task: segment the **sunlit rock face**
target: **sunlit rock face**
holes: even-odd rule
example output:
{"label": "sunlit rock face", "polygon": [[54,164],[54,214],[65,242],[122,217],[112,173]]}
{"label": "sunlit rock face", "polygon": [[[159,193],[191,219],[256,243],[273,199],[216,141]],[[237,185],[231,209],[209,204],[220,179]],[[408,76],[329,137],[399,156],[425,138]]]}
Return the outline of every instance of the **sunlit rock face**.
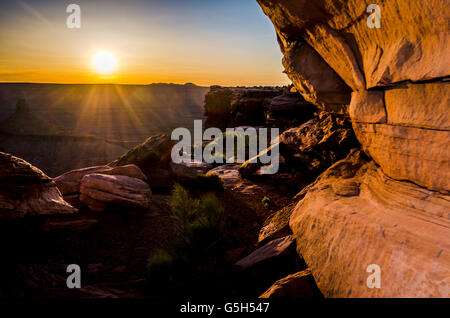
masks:
{"label": "sunlit rock face", "polygon": [[[449,218],[450,204],[448,196],[407,182],[398,181],[386,176],[376,164],[359,152],[354,152],[345,159],[332,166],[317,179],[305,192],[305,196],[295,207],[290,220],[290,224],[298,243],[297,249],[313,272],[314,278],[323,294],[328,297],[448,297],[450,290],[450,265]],[[381,288],[368,288],[367,283],[370,274],[366,270],[370,264],[379,264],[381,271],[380,280]]]}
{"label": "sunlit rock face", "polygon": [[[276,30],[287,74],[305,99],[327,112],[338,113],[350,117],[355,134],[369,159],[352,173],[351,182],[342,176],[350,172],[341,169],[336,177],[329,171],[320,176],[320,183],[306,189],[292,215],[290,224],[299,244],[299,251],[311,269],[321,291],[327,296],[382,297],[448,296],[450,270],[448,266],[450,227],[448,216],[450,196],[450,149],[449,86],[450,64],[448,59],[449,37],[446,9],[448,3],[443,0],[412,1],[402,0],[380,2],[381,28],[369,28],[367,23],[370,13],[366,10],[371,1],[352,1],[258,0],[264,12],[272,21]],[[369,289],[366,285],[366,266],[372,263],[380,264],[385,284],[379,289]]]}

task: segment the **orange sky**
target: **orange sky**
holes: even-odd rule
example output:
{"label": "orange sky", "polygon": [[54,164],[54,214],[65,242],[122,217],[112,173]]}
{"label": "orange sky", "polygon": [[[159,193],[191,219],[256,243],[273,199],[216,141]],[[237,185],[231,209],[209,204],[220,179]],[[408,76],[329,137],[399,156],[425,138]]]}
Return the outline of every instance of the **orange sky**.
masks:
{"label": "orange sky", "polygon": [[[290,82],[282,72],[281,57],[273,27],[254,0],[234,0],[220,1],[210,0],[120,1],[84,0],[76,2],[81,6],[82,29],[67,29],[66,24],[66,3],[51,0],[33,1],[13,0],[7,3],[0,4],[0,82],[108,83],[143,84],[158,82],[169,82],[178,83],[193,82],[199,85],[285,85]],[[117,66],[112,77],[99,76],[92,65],[93,56],[100,50],[110,51],[115,55]]]}

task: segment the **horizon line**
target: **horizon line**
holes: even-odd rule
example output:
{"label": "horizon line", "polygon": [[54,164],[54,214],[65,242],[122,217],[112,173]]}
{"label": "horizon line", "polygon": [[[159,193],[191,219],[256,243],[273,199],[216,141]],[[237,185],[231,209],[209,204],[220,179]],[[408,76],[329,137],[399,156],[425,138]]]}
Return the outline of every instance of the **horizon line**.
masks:
{"label": "horizon line", "polygon": [[156,82],[143,84],[127,83],[70,83],[48,82],[6,82],[0,81],[0,85],[3,84],[32,84],[55,85],[120,85],[127,86],[125,85],[132,86],[146,86],[158,84],[163,85],[178,85],[182,86],[189,85],[193,85],[197,87],[204,87],[204,88],[216,86],[223,87],[279,87],[283,87],[288,85],[276,84],[278,85],[270,85],[231,85],[232,86],[225,85],[213,84],[205,86],[196,84],[192,82],[179,83],[167,82]]}

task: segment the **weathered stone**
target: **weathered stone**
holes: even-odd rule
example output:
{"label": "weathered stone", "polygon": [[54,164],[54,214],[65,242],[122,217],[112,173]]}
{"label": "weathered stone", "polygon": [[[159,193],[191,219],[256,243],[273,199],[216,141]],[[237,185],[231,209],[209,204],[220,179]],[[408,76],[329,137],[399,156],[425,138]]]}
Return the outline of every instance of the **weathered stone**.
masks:
{"label": "weathered stone", "polygon": [[315,283],[310,268],[302,271],[292,274],[275,282],[267,291],[262,294],[259,298],[266,299],[288,299],[311,298],[320,297],[320,292],[317,287]]}
{"label": "weathered stone", "polygon": [[315,105],[325,111],[340,114],[347,114],[351,96],[351,90],[334,71],[322,58],[319,54],[306,43],[297,43],[284,49],[284,54],[283,63],[285,71],[298,90],[307,101]]}
{"label": "weathered stone", "polygon": [[423,129],[411,127],[396,126],[384,124],[371,124],[353,123],[353,128],[358,139],[362,145],[365,152],[370,155],[388,176],[398,180],[409,180],[417,184],[428,188],[434,190],[448,193],[450,189],[450,149],[447,144],[450,139],[450,131]]}
{"label": "weathered stone", "polygon": [[177,180],[194,180],[201,174],[206,174],[208,170],[212,170],[213,166],[214,165],[203,162],[195,162],[181,163],[177,164],[172,162],[170,164],[171,171],[174,176]]}
{"label": "weathered stone", "polygon": [[337,118],[330,114],[322,112],[320,115],[297,128],[292,128],[282,133],[280,137],[280,149],[281,153],[292,166],[303,169],[312,174],[319,173],[328,167],[333,163],[343,158],[347,155],[351,148],[357,146],[357,142],[349,123],[346,120]]}
{"label": "weathered stone", "polygon": [[139,209],[148,209],[150,204],[151,191],[147,183],[139,179],[125,176],[117,176],[97,174],[90,174],[83,177],[80,190],[81,194],[80,199],[84,203],[90,208],[95,211],[103,211],[110,206],[122,206]]}
{"label": "weathered stone", "polygon": [[349,111],[351,118],[353,122],[369,123],[386,123],[387,117],[384,101],[384,91],[359,91],[357,92],[353,92]]}
{"label": "weathered stone", "polygon": [[263,246],[259,248],[249,255],[236,263],[235,266],[241,270],[246,270],[254,266],[256,266],[268,260],[278,257],[286,256],[291,252],[295,245],[295,238],[292,236],[287,236],[272,241]]}
{"label": "weathered stone", "polygon": [[42,171],[23,160],[6,153],[0,152],[0,217],[22,217],[26,215],[40,215],[63,214],[70,214],[78,211],[63,199],[55,183],[47,176]]}
{"label": "weathered stone", "polygon": [[[285,55],[288,46],[294,41],[298,41],[304,35],[314,49],[326,58],[327,63],[346,81],[352,86],[350,79],[354,78],[351,61],[354,57],[364,75],[367,89],[407,80],[420,81],[447,76],[450,70],[447,56],[449,41],[445,11],[447,4],[445,0],[428,0],[424,2],[413,2],[406,0],[389,1],[378,3],[381,13],[381,29],[372,29],[367,26],[367,19],[371,13],[366,11],[369,2],[362,1],[326,0],[313,3],[305,0],[257,0],[274,24],[278,35],[281,48]],[[343,48],[350,47],[351,52]],[[297,88],[298,83],[294,82]]]}
{"label": "weathered stone", "polygon": [[54,179],[55,183],[57,184],[58,188],[63,195],[75,194],[80,192],[80,187],[81,179],[87,174],[103,172],[113,169],[111,167],[105,166],[93,166],[95,167],[90,167],[79,169],[73,170],[65,173],[55,178]]}
{"label": "weathered stone", "polygon": [[[349,157],[336,163],[318,178],[295,208],[290,220],[290,225],[298,243],[298,250],[310,268],[319,288],[326,297],[445,297],[449,296],[450,258],[450,225],[449,221],[450,197],[418,186],[408,182],[397,181],[388,177],[371,161],[366,161],[360,152],[353,152]],[[368,288],[366,284],[369,274],[365,271],[370,264],[378,264],[381,269],[381,288]],[[336,192],[335,184],[342,182],[358,185],[359,191],[349,196]]]}
{"label": "weathered stone", "polygon": [[99,172],[100,174],[111,175],[121,175],[139,179],[147,182],[147,178],[139,167],[133,164],[128,164],[130,165],[119,166],[111,168],[110,169],[105,171]]}
{"label": "weathered stone", "polygon": [[422,128],[440,130],[450,130],[450,82],[434,82],[436,83],[412,84],[408,84],[404,86],[392,88],[385,91],[385,100],[388,124],[395,125]]}
{"label": "weathered stone", "polygon": [[325,24],[317,24],[306,30],[307,32],[305,38],[308,44],[316,50],[329,66],[330,64],[335,71],[353,91],[358,91],[365,90],[366,87],[364,77],[360,70],[356,57],[346,39],[337,32]]}
{"label": "weathered stone", "polygon": [[289,226],[289,220],[293,210],[295,206],[295,202],[285,207],[278,211],[273,215],[268,218],[265,222],[259,233],[258,240],[258,244],[264,244],[269,241],[277,239],[292,234],[292,232]]}

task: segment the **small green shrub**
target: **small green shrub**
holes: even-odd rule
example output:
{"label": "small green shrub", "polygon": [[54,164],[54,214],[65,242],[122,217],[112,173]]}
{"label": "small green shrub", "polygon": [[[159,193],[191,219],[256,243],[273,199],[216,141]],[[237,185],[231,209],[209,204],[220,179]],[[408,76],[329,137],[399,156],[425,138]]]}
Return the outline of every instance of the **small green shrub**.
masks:
{"label": "small green shrub", "polygon": [[185,225],[192,221],[195,217],[195,213],[196,213],[199,207],[199,201],[190,197],[187,190],[179,184],[175,184],[172,192],[172,196],[170,201],[170,205],[172,212],[176,215],[182,220]]}
{"label": "small green shrub", "polygon": [[213,271],[215,267],[209,266],[224,256],[228,242],[227,237],[231,230],[232,220],[225,215],[223,206],[215,195],[211,193],[204,195],[199,199],[190,196],[187,190],[177,183],[173,190],[170,205],[172,212],[182,220],[184,225],[183,239],[180,243],[165,250],[158,251],[148,260],[147,269],[148,285],[155,291],[155,287],[170,293],[173,288],[180,292],[185,288],[192,288],[195,279],[206,266]]}
{"label": "small green shrub", "polygon": [[265,195],[261,201],[264,207],[267,208],[270,206],[270,198],[266,196]]}

